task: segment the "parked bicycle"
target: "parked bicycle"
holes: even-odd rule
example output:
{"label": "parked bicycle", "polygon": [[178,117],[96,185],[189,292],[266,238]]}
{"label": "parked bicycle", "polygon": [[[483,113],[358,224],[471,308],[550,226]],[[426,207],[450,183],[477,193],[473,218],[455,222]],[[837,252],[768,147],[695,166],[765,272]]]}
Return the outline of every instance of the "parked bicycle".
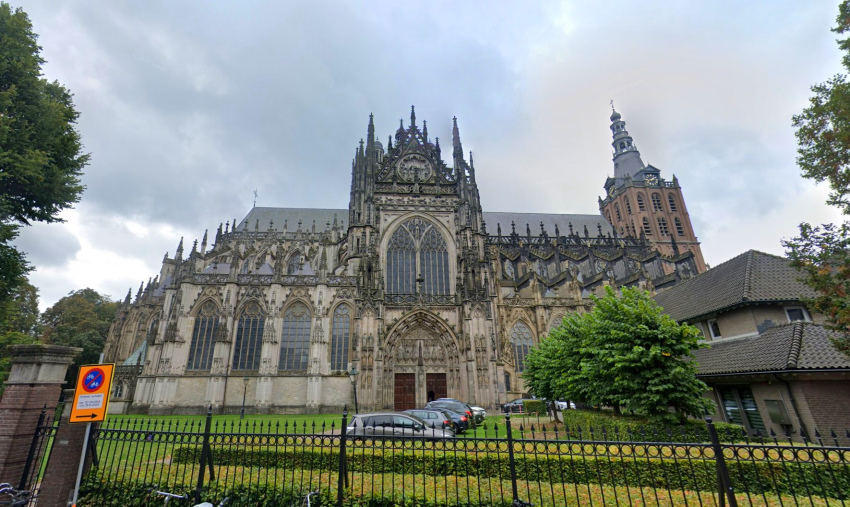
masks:
{"label": "parked bicycle", "polygon": [[[164,505],[167,506],[171,500],[183,500],[187,501],[190,500],[190,496],[186,493],[181,495],[165,491],[161,491],[156,488],[153,488],[149,491],[163,497]],[[216,506],[209,502],[203,502],[194,506],[195,507],[223,507],[230,497],[226,497]]]}
{"label": "parked bicycle", "polygon": [[316,500],[319,500],[319,491],[317,490],[308,493],[303,497],[299,497],[287,504],[287,507],[311,507],[311,497],[316,497]]}
{"label": "parked bicycle", "polygon": [[8,483],[2,483],[0,486],[0,506],[23,506],[28,505],[33,498],[32,492],[25,490],[18,490]]}

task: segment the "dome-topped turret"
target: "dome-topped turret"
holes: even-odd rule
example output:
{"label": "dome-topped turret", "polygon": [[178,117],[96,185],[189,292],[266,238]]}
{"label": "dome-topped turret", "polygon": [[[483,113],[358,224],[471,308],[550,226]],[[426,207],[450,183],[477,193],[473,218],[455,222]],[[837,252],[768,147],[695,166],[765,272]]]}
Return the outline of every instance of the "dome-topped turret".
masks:
{"label": "dome-topped turret", "polygon": [[618,121],[621,119],[621,115],[615,110],[612,113],[611,117],[610,115],[610,121],[613,122]]}

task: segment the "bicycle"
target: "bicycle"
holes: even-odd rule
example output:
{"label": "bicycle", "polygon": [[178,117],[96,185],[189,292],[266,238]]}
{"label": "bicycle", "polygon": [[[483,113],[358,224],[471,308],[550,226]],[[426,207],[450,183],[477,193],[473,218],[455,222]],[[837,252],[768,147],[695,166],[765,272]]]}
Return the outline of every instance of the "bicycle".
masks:
{"label": "bicycle", "polygon": [[319,495],[319,491],[318,490],[307,493],[303,498],[300,497],[286,505],[289,507],[311,507],[311,503],[310,499],[311,497]]}
{"label": "bicycle", "polygon": [[[167,506],[170,501],[174,499],[181,500],[189,500],[190,496],[187,494],[180,495],[172,493],[165,491],[160,491],[155,488],[151,488],[151,492],[164,497],[164,505]],[[208,502],[203,502],[194,506],[195,507],[215,507],[212,503]],[[223,507],[230,497],[226,497],[216,506],[219,507]]]}
{"label": "bicycle", "polygon": [[31,491],[24,490],[18,490],[8,483],[2,483],[0,486],[0,506],[27,506],[34,498]]}

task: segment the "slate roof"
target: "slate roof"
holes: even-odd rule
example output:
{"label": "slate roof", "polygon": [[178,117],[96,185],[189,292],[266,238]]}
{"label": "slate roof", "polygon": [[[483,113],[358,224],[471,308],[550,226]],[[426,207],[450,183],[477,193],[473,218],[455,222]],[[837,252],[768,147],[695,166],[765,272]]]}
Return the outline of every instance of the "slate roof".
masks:
{"label": "slate roof", "polygon": [[[591,237],[595,237],[599,234],[598,226],[602,227],[603,234],[613,233],[613,228],[601,215],[489,212],[484,212],[483,216],[489,234],[496,235],[497,224],[501,224],[502,234],[506,236],[511,233],[511,222],[515,223],[516,232],[521,235],[526,235],[526,224],[530,227],[533,236],[539,235],[541,221],[550,237],[555,235],[555,226],[557,225],[562,236],[569,234],[569,224],[571,223],[576,234],[583,235],[586,226]],[[279,208],[273,207],[253,207],[237,226],[237,230],[252,229],[259,223],[259,231],[267,231],[273,219],[275,230],[281,231],[286,220],[288,231],[294,231],[301,220],[303,230],[309,230],[315,220],[317,231],[324,231],[328,222],[333,223],[335,217],[340,226],[344,229],[349,213],[348,209]]]}
{"label": "slate roof", "polygon": [[799,280],[800,273],[789,265],[788,259],[754,250],[750,250],[695,277],[658,294],[653,299],[664,308],[665,312],[678,321],[684,321],[708,314],[725,311],[741,305],[764,302],[790,302],[816,296],[815,291]]}
{"label": "slate roof", "polygon": [[698,375],[747,374],[772,371],[787,371],[835,369],[850,370],[850,359],[835,348],[832,342],[839,334],[816,324],[804,322],[795,322],[769,329],[760,335],[748,337],[714,341],[710,343],[711,347],[693,351],[698,363]]}

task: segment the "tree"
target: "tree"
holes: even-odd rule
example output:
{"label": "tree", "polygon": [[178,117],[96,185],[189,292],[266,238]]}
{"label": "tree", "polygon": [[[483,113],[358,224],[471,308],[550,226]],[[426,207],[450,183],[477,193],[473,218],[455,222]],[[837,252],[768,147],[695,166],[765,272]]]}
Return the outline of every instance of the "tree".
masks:
{"label": "tree", "polygon": [[38,307],[38,290],[26,281],[16,289],[13,294],[0,311],[5,315],[5,319],[0,319],[0,362],[0,396],[5,387],[3,383],[7,379],[11,365],[11,355],[8,347],[11,345],[36,343],[39,328],[38,323],[39,316]]}
{"label": "tree", "polygon": [[696,366],[691,351],[700,347],[698,329],[688,325],[681,325],[665,314],[646,292],[635,288],[623,288],[620,298],[609,286],[605,298],[594,298],[594,310],[584,314],[571,314],[530,352],[527,358],[523,377],[537,396],[553,399],[568,399],[593,405],[614,407],[617,413],[622,408],[647,417],[683,419],[686,415],[701,417],[711,402],[701,396],[709,388],[696,377]]}
{"label": "tree", "polygon": [[118,309],[118,303],[110,300],[109,296],[102,295],[91,289],[87,288],[71,292],[44,312],[41,319],[43,329],[42,340],[46,343],[84,348],[82,352],[75,359],[75,364],[69,370],[67,379],[72,385],[79,365],[97,363],[104,347],[108,331]]}
{"label": "tree", "polygon": [[53,222],[61,221],[57,214],[77,202],[83,189],[79,178],[90,157],[82,152],[81,138],[75,127],[79,114],[74,108],[71,93],[57,82],[49,82],[41,77],[41,66],[44,62],[30,21],[21,8],[13,10],[7,3],[0,3],[0,117],[0,306],[6,304],[16,288],[24,282],[26,273],[31,269],[22,253],[10,245],[21,227],[34,221]]}
{"label": "tree", "polygon": [[[845,75],[840,74],[823,83],[812,86],[814,96],[810,98],[808,107],[792,118],[798,145],[798,164],[804,177],[819,182],[827,181],[831,190],[826,204],[839,208],[844,215],[850,215],[850,86]],[[806,223],[799,224],[800,235],[783,243],[794,266],[801,270],[803,280],[817,292],[819,296],[805,302],[811,309],[825,315],[830,328],[840,331],[843,337],[836,342],[839,348],[850,354],[850,245],[850,224],[846,221],[841,225],[831,224],[816,226]],[[850,3],[846,0],[840,4],[836,27],[831,30],[842,35],[850,31]],[[843,64],[845,69],[850,70],[850,36],[838,39],[839,48],[844,51]]]}

